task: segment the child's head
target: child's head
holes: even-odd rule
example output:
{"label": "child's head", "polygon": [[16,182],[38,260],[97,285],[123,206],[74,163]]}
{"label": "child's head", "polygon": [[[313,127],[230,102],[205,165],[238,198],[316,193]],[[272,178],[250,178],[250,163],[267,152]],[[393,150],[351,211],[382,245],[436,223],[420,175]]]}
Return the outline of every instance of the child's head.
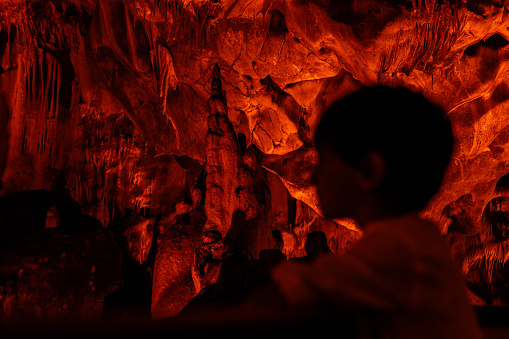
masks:
{"label": "child's head", "polygon": [[378,85],[352,93],[334,103],[324,114],[316,130],[314,142],[321,155],[321,160],[314,178],[325,215],[331,217],[355,217],[354,210],[360,208],[359,202],[368,199],[404,212],[418,211],[424,208],[439,188],[452,153],[454,140],[450,124],[441,108],[431,103],[421,95],[405,88],[391,88]]}

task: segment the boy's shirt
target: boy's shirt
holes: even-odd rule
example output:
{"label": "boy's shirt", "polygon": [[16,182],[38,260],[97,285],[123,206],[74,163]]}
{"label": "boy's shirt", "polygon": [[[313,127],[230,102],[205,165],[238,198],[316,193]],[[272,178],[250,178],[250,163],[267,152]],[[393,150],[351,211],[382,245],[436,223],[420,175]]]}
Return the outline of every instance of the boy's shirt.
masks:
{"label": "boy's shirt", "polygon": [[367,225],[363,236],[346,254],[339,256],[323,256],[310,265],[302,265],[290,262],[285,263],[274,270],[272,276],[288,303],[293,306],[332,304],[340,310],[350,312],[358,316],[360,337],[401,338],[482,338],[473,309],[468,300],[466,289],[462,275],[452,258],[449,248],[438,229],[433,223],[420,219],[417,214],[410,214],[399,218],[382,220]]}

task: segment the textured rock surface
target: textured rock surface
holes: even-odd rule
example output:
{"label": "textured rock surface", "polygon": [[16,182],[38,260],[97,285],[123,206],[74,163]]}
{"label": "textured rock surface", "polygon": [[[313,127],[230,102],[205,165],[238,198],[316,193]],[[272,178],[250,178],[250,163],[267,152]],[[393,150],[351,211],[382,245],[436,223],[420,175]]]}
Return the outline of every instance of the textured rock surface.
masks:
{"label": "textured rock surface", "polygon": [[193,206],[188,205],[188,209],[174,216],[168,228],[167,232],[162,235],[155,261],[152,295],[152,316],[157,319],[175,316],[197,293],[193,280],[192,273],[195,252],[200,244],[202,231],[205,224],[206,218],[203,207],[199,205]]}
{"label": "textured rock surface", "polygon": [[[3,230],[14,225],[26,225],[22,232],[4,232],[0,252],[0,322],[4,324],[34,322],[56,322],[101,319],[104,297],[118,288],[123,282],[120,270],[121,252],[109,231],[104,228],[98,220],[80,213],[65,194],[40,190],[21,192],[2,199],[2,206],[8,206],[0,214],[1,225]],[[50,214],[59,216],[56,228]],[[51,213],[49,204],[57,207]]]}
{"label": "textured rock surface", "polygon": [[[307,232],[324,230],[331,250],[340,252],[359,237],[354,221],[323,219],[309,179],[317,160],[311,140],[318,119],[331,102],[360,87],[377,83],[409,86],[442,105],[453,123],[457,146],[442,189],[422,215],[436,221],[449,238],[473,285],[480,285],[482,277],[500,276],[509,253],[505,236],[508,158],[508,6],[501,1],[367,0],[350,1],[144,0],[94,0],[33,1],[5,0],[0,2],[0,195],[25,190],[67,188],[85,211],[107,226],[124,220],[131,256],[141,263],[146,261],[152,242],[156,220],[172,220],[180,191],[190,191],[204,167],[208,176],[203,208],[208,218],[206,229],[218,229],[223,236],[231,229],[234,213],[243,230],[255,231],[236,235],[256,256],[260,249],[276,247],[281,240],[286,256],[303,256]],[[216,62],[221,70],[222,90],[214,95],[210,86]],[[479,291],[478,304],[497,297]]]}

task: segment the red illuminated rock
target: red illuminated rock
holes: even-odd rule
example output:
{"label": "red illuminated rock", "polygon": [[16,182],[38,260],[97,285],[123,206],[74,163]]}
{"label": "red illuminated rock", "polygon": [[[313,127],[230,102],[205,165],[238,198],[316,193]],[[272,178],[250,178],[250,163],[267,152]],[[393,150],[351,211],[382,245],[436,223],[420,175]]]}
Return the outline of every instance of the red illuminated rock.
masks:
{"label": "red illuminated rock", "polygon": [[173,218],[161,238],[155,262],[152,293],[152,306],[151,315],[156,319],[171,317],[177,315],[181,310],[198,292],[195,287],[192,276],[192,269],[195,257],[195,252],[200,244],[201,236],[206,219],[205,212],[200,204],[193,206],[191,201],[181,201],[179,205],[188,205],[177,207],[177,214]]}
{"label": "red illuminated rock", "polygon": [[212,95],[208,102],[209,109],[207,139],[207,161],[206,165],[207,179],[207,194],[205,200],[205,208],[207,212],[207,219],[206,230],[218,230],[223,236],[231,226],[231,217],[236,206],[235,195],[235,190],[237,186],[237,182],[236,178],[241,159],[241,151],[235,131],[227,116],[228,110],[221,83],[221,74],[217,64],[214,68],[212,84]]}
{"label": "red illuminated rock", "polygon": [[202,235],[202,244],[196,249],[195,256],[195,260],[193,266],[193,279],[196,290],[200,292],[217,283],[221,272],[223,260],[230,255],[234,248],[234,244],[228,238],[221,238],[220,232],[214,231],[205,231]]}
{"label": "red illuminated rock", "polygon": [[207,135],[207,161],[206,165],[207,179],[207,190],[205,204],[207,216],[206,230],[216,230],[232,239],[239,246],[244,246],[255,258],[261,249],[270,247],[271,230],[270,211],[270,192],[268,188],[266,175],[261,163],[262,153],[253,145],[246,148],[246,138],[241,132],[237,136],[227,115],[228,111],[222,87],[221,74],[217,63],[214,67],[212,83],[212,96],[208,102],[210,114],[208,118],[209,128]]}
{"label": "red illuminated rock", "polygon": [[[151,229],[157,215],[170,220],[180,191],[189,190],[202,165],[208,168],[205,208],[208,219],[206,228],[217,229],[224,235],[231,229],[234,212],[239,209],[247,216],[242,228],[257,230],[243,240],[255,252],[272,245],[271,230],[280,231],[288,252],[299,252],[309,228],[303,218],[288,217],[291,209],[280,208],[264,186],[274,188],[258,165],[278,176],[291,197],[311,207],[319,221],[319,204],[309,179],[317,160],[311,141],[315,126],[324,110],[335,100],[360,87],[377,83],[408,86],[444,106],[453,124],[457,147],[442,189],[422,215],[438,222],[444,234],[460,220],[480,231],[507,221],[485,221],[486,211],[492,209],[491,200],[508,195],[496,185],[508,172],[508,43],[507,5],[496,1],[298,1],[256,1],[100,0],[30,1],[0,1],[0,195],[31,189],[68,188],[84,210],[108,225],[130,213],[128,236],[133,257],[142,263],[150,247]],[[210,84],[216,62],[220,68],[225,101],[213,95]],[[329,237],[337,239],[339,252],[346,243],[348,230],[333,232],[332,224],[319,222]],[[477,256],[466,257],[466,271],[484,260],[482,248]],[[488,235],[481,237],[479,248],[498,242]],[[341,219],[334,224],[355,230],[355,223]],[[505,263],[504,255],[495,254],[496,262]],[[257,147],[256,155],[246,152],[252,144]],[[245,147],[239,143],[239,132],[245,137]],[[456,248],[455,252],[464,252],[469,247]],[[472,196],[467,205],[461,197]]]}

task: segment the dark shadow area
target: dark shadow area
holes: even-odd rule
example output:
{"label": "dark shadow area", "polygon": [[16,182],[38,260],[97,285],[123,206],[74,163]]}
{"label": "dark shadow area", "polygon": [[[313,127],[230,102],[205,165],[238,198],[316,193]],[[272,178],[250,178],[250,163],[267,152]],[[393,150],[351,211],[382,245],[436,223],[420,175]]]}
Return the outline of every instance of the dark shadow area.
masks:
{"label": "dark shadow area", "polygon": [[122,277],[120,273],[121,253],[110,231],[104,228],[100,221],[82,212],[80,206],[71,196],[68,189],[57,189],[50,191],[44,190],[22,191],[0,198],[0,318],[4,324],[17,323],[34,323],[63,324],[80,319],[99,319],[102,311],[103,298],[122,284]]}
{"label": "dark shadow area", "polygon": [[476,55],[479,48],[484,47],[493,50],[499,50],[507,46],[509,43],[503,36],[497,33],[485,40],[480,41],[476,44],[472,45],[465,49],[464,54],[468,56],[472,56]]}
{"label": "dark shadow area", "polygon": [[[172,319],[157,321],[136,321],[108,323],[84,323],[64,324],[57,326],[42,324],[38,324],[31,326],[22,325],[4,326],[2,332],[2,338],[32,338],[37,337],[58,339],[63,338],[137,338],[151,337],[202,338],[206,337],[237,338],[241,337],[254,338],[264,338],[269,335],[284,338],[306,338],[329,337],[332,332],[335,336],[345,339],[359,338],[354,327],[355,319],[345,314],[314,310],[303,316],[297,316],[290,314],[281,314],[278,318],[268,319],[247,319],[237,318],[223,319],[219,322],[213,314],[208,318],[201,318],[193,321]],[[482,328],[486,331],[497,330],[501,333],[509,334],[509,307],[497,306],[488,307],[484,306],[476,306],[475,312]]]}
{"label": "dark shadow area", "polygon": [[[158,247],[159,230],[158,226],[161,220],[162,215],[158,214],[155,219],[153,230],[153,236],[150,249],[147,258],[142,264],[130,255],[128,240],[123,231],[129,224],[134,211],[128,209],[122,217],[114,219],[110,227],[114,233],[114,237],[122,251],[122,260],[121,271],[124,283],[120,288],[105,297],[103,307],[103,320],[115,322],[124,319],[151,320],[151,308],[152,288],[154,265]],[[144,218],[150,218],[150,212],[146,209],[140,209],[140,215]]]}
{"label": "dark shadow area", "polygon": [[509,173],[503,175],[497,182],[495,189],[495,193],[499,194],[503,194],[508,192],[509,188]]}
{"label": "dark shadow area", "polygon": [[32,327],[20,326],[5,328],[2,334],[4,338],[29,338],[40,337],[57,339],[62,338],[137,338],[264,338],[268,337],[291,338],[307,338],[328,337],[332,333],[344,339],[352,339],[357,337],[352,325],[352,319],[344,315],[330,314],[326,316],[316,312],[314,316],[303,316],[282,315],[274,319],[224,319],[219,321],[213,316],[193,321],[182,321],[171,319],[151,322],[137,321],[112,323],[68,324],[57,327],[46,325],[37,325]]}

